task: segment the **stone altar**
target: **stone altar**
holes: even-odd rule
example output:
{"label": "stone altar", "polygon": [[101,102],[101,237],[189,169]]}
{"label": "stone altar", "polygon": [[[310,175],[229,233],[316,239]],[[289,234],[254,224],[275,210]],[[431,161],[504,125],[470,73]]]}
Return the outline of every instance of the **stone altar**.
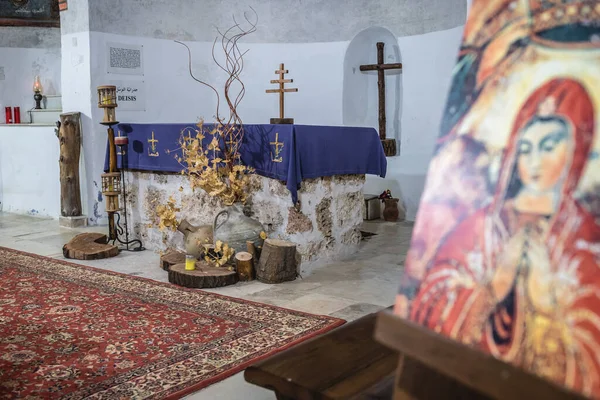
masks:
{"label": "stone altar", "polygon": [[[318,264],[347,257],[356,252],[361,239],[359,228],[362,218],[364,175],[338,175],[304,180],[298,194],[300,205],[298,212],[290,201],[290,192],[282,181],[255,175],[253,179],[252,194],[243,210],[247,215],[260,221],[267,229],[268,237],[292,241],[297,244],[300,261],[299,273],[307,273]],[[146,248],[164,252],[168,247],[183,250],[184,238],[180,232],[160,231],[155,209],[158,204],[164,204],[171,195],[181,207],[178,218],[185,218],[193,225],[212,224],[215,215],[225,207],[218,198],[212,197],[202,190],[192,191],[185,176],[171,173],[136,171],[126,171],[127,205],[129,226],[134,235],[141,238]]]}

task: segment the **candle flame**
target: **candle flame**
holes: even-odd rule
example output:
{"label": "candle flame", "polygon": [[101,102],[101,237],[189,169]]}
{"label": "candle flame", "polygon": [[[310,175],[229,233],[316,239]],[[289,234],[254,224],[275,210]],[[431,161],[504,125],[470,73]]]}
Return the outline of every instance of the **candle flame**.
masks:
{"label": "candle flame", "polygon": [[39,76],[36,76],[34,82],[33,88],[34,92],[42,92],[42,84],[41,84]]}

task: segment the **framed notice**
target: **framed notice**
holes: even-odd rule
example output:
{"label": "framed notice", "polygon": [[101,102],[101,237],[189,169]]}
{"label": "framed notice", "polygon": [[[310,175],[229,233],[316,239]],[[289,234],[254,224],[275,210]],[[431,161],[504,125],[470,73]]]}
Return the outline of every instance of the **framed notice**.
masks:
{"label": "framed notice", "polygon": [[139,45],[112,43],[107,43],[107,49],[106,53],[107,59],[107,73],[112,74],[143,75],[143,46]]}
{"label": "framed notice", "polygon": [[28,26],[51,27],[60,27],[60,22],[58,4],[58,0],[4,0],[0,2],[0,26]]}
{"label": "framed notice", "polygon": [[120,80],[118,81],[111,81],[110,84],[116,86],[118,108],[123,111],[145,111],[146,109],[145,81],[140,81],[130,80],[124,81]]}

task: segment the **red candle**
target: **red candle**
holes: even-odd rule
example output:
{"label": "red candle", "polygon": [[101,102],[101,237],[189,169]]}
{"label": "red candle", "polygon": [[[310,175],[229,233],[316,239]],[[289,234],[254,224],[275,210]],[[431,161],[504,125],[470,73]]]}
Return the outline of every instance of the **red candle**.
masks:
{"label": "red candle", "polygon": [[10,124],[13,123],[12,118],[12,108],[10,107],[5,107],[5,110],[6,124]]}
{"label": "red candle", "polygon": [[19,124],[21,123],[20,112],[20,107],[14,107],[14,122],[15,124]]}
{"label": "red candle", "polygon": [[115,145],[127,145],[128,143],[128,137],[126,136],[119,136],[114,138],[115,142]]}

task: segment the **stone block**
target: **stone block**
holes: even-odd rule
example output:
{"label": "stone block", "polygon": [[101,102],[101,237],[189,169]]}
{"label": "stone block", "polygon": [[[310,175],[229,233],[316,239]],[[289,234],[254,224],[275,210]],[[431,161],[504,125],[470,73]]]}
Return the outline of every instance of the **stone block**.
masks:
{"label": "stone block", "polygon": [[364,194],[363,218],[365,220],[373,220],[381,218],[381,203],[379,198],[375,195],[369,194]]}
{"label": "stone block", "polygon": [[87,225],[88,220],[87,216],[80,216],[68,217],[60,216],[59,219],[59,225],[60,227],[71,228],[77,228],[86,227]]}

